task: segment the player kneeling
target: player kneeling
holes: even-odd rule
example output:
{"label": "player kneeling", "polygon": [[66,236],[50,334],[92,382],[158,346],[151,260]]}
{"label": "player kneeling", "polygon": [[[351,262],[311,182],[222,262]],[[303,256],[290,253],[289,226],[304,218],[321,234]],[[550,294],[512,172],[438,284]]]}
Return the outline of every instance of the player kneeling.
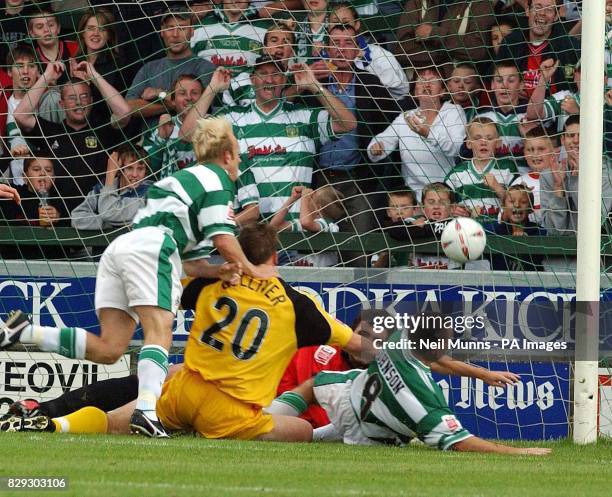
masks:
{"label": "player kneeling", "polygon": [[[449,407],[441,389],[430,374],[433,366],[438,372],[448,368],[440,360],[447,357],[444,350],[420,348],[414,350],[402,349],[402,338],[409,338],[416,344],[426,341],[443,340],[453,337],[451,329],[422,327],[407,336],[405,331],[400,330],[393,332],[388,341],[396,343],[380,352],[377,358],[364,370],[352,370],[344,372],[320,372],[315,377],[294,389],[279,396],[267,410],[271,412],[298,416],[310,403],[317,403],[325,409],[332,424],[315,430],[314,439],[325,440],[341,440],[348,444],[364,445],[387,444],[403,445],[416,437],[430,447],[447,450],[517,454],[546,455],[552,451],[547,448],[516,448],[487,441],[473,435],[463,428]],[[452,360],[462,367],[468,365]]]}

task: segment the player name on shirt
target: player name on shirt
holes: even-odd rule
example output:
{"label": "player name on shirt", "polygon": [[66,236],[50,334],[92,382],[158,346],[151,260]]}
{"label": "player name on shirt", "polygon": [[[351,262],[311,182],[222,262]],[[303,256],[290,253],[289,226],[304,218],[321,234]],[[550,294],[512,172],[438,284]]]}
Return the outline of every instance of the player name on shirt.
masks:
{"label": "player name on shirt", "polygon": [[[275,280],[267,280],[257,279],[247,275],[242,275],[238,286],[243,287],[263,295],[272,305],[276,306],[277,304],[285,302],[287,298],[282,288],[277,284]],[[225,282],[221,285],[225,289],[229,288],[232,284]]]}

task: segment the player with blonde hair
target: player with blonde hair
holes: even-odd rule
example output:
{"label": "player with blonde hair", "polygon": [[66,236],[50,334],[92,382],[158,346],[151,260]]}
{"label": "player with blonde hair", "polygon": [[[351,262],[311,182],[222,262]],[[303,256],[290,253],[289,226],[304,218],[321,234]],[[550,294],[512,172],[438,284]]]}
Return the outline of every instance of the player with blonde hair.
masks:
{"label": "player with blonde hair", "polygon": [[[240,157],[238,143],[228,122],[221,118],[200,119],[194,135],[193,145],[199,165],[181,170],[149,187],[145,204],[134,217],[134,230],[115,239],[103,254],[98,268],[95,297],[95,306],[100,322],[100,336],[77,327],[45,327],[32,324],[25,312],[15,310],[0,329],[0,350],[18,342],[36,344],[41,350],[59,353],[67,357],[109,364],[116,362],[126,350],[138,322],[142,324],[145,339],[138,360],[139,391],[135,409],[130,422],[131,431],[153,437],[168,437],[155,412],[156,405],[168,370],[168,350],[171,344],[173,322],[181,297],[181,264],[188,277],[218,277],[231,281],[236,279],[242,271],[254,277],[267,278],[277,274],[272,266],[255,266],[247,260],[235,237],[233,206]],[[230,264],[219,266],[208,265],[206,259],[214,247]]]}

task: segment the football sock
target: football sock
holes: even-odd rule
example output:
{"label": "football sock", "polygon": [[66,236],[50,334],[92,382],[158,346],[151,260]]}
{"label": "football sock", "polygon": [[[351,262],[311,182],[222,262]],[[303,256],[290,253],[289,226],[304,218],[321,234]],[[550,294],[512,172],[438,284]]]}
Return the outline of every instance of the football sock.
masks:
{"label": "football sock", "polygon": [[272,402],[270,406],[264,410],[270,414],[275,414],[296,417],[303,413],[309,407],[301,394],[292,391],[288,391],[283,393]]}
{"label": "football sock", "polygon": [[338,441],[342,440],[342,436],[337,430],[334,425],[330,423],[330,424],[317,428],[313,429],[313,436],[312,441]]}
{"label": "football sock", "polygon": [[55,399],[40,403],[41,412],[53,418],[67,415],[80,409],[87,406],[91,406],[96,407],[106,412],[113,410],[136,399],[138,395],[138,378],[135,374],[121,378],[115,378],[96,382],[67,392]]}
{"label": "football sock", "polygon": [[108,425],[108,420],[105,412],[92,406],[88,406],[81,409],[64,417],[53,418],[52,421],[55,426],[55,431],[65,433],[106,433]]}
{"label": "football sock", "polygon": [[87,331],[81,328],[59,328],[34,325],[30,325],[23,330],[20,339],[21,343],[32,343],[37,345],[42,351],[55,352],[70,358],[81,359],[85,358]]}
{"label": "football sock", "polygon": [[163,347],[156,345],[147,345],[142,347],[139,356],[137,371],[139,384],[136,408],[142,411],[148,417],[153,420],[157,420],[155,409],[156,403],[161,394],[162,386],[168,373],[168,353]]}

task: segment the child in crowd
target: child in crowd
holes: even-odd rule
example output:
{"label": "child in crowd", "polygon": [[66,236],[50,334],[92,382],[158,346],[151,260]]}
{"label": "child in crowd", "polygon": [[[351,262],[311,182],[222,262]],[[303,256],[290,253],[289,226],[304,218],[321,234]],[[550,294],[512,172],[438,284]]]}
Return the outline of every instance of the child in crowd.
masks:
{"label": "child in crowd", "polygon": [[447,82],[447,88],[453,102],[463,108],[466,117],[466,121],[469,122],[474,118],[478,111],[479,104],[479,100],[478,96],[481,89],[481,83],[480,78],[476,69],[471,63],[463,62],[455,66]]}
{"label": "child in crowd", "polygon": [[[23,157],[30,155],[30,150],[15,121],[14,113],[21,100],[26,96],[28,91],[40,77],[40,72],[34,51],[29,44],[19,43],[8,53],[6,62],[10,69],[13,86],[13,92],[8,101],[7,124],[7,133],[9,137],[9,144],[10,154],[13,158],[10,162],[9,169],[2,174],[15,185],[24,185],[23,169],[24,165]],[[50,93],[46,92],[43,99]]]}
{"label": "child in crowd", "polygon": [[148,133],[143,140],[143,147],[149,157],[151,171],[159,179],[164,178],[181,169],[195,164],[195,155],[192,144],[179,138],[179,133],[184,115],[200,97],[203,91],[202,84],[195,75],[185,74],[179,76],[174,84],[171,98],[177,115],[162,114],[159,119],[159,126]]}
{"label": "child in crowd", "polygon": [[492,120],[485,117],[477,117],[467,125],[467,148],[472,152],[473,158],[460,163],[447,176],[445,182],[456,192],[458,202],[470,211],[471,217],[475,218],[481,222],[494,221],[499,213],[503,202],[507,186],[511,184],[517,172],[516,164],[510,159],[495,159],[495,151],[499,142],[499,136],[497,126]]}
{"label": "child in crowd", "polygon": [[[314,190],[301,186],[293,187],[290,197],[272,218],[269,223],[279,231],[288,229],[293,232],[302,232],[307,231],[315,233],[320,232],[335,233],[341,231],[337,223],[347,215],[342,204],[344,197],[341,192],[329,185]],[[338,252],[320,252],[302,256],[294,265],[304,266],[327,267],[336,266],[339,261]],[[299,219],[289,221],[285,220],[292,205],[299,200],[301,201]]]}
{"label": "child in crowd", "polygon": [[537,127],[528,131],[524,140],[524,144],[525,160],[530,168],[529,172],[521,174],[514,179],[511,185],[525,185],[530,191],[533,197],[532,212],[529,219],[539,225],[542,225],[542,214],[540,208],[540,176],[543,171],[555,168],[557,159],[553,141],[541,127]]}
{"label": "child in crowd", "polygon": [[[543,236],[546,232],[529,218],[533,212],[534,198],[533,193],[529,187],[523,184],[517,184],[510,187],[506,194],[500,222],[485,226],[485,230],[497,235],[512,236]],[[536,271],[540,269],[543,257],[537,255],[507,253],[503,255],[496,254],[492,256],[492,265],[494,270],[517,271]]]}
{"label": "child in crowd", "polygon": [[109,156],[105,181],[104,185],[99,184],[90,191],[84,201],[72,211],[72,226],[77,229],[84,230],[99,230],[120,227],[130,224],[138,209],[144,205],[146,192],[152,181],[145,180],[148,170],[148,163],[146,152],[141,147],[134,145],[122,145]]}
{"label": "child in crowd", "polygon": [[18,224],[24,224],[34,226],[56,226],[67,225],[67,218],[65,208],[59,194],[55,188],[55,170],[53,161],[46,158],[26,158],[24,162],[24,185],[14,185],[21,198],[21,204],[6,201],[2,201],[2,209],[5,219],[9,221],[14,221]]}
{"label": "child in crowd", "polygon": [[520,99],[523,86],[522,74],[513,61],[502,61],[495,65],[494,75],[491,85],[493,96],[491,108],[479,112],[478,116],[488,118],[496,124],[500,138],[495,152],[497,157],[509,157],[517,162],[517,167],[523,172],[527,172],[527,166],[523,161],[523,136],[529,126],[536,126],[525,123],[526,104]]}
{"label": "child in crowd", "polygon": [[[436,182],[424,186],[421,207],[422,214],[417,216],[409,225],[396,223],[391,226],[385,231],[395,240],[408,242],[415,245],[410,252],[404,253],[395,250],[391,255],[391,266],[400,265],[423,269],[452,269],[461,268],[461,264],[452,261],[440,253],[432,254],[418,253],[418,244],[428,239],[439,239],[446,225],[453,217],[453,207],[455,203],[455,195],[449,186],[441,182]],[[389,267],[389,262],[384,260],[381,266],[377,261],[376,267]]]}

